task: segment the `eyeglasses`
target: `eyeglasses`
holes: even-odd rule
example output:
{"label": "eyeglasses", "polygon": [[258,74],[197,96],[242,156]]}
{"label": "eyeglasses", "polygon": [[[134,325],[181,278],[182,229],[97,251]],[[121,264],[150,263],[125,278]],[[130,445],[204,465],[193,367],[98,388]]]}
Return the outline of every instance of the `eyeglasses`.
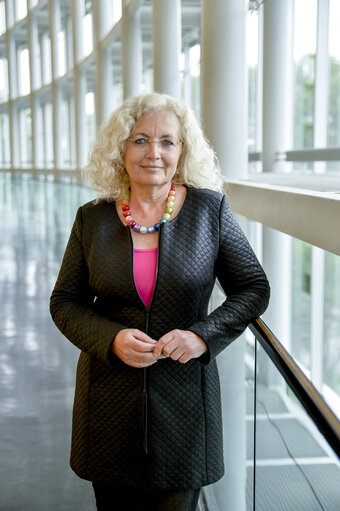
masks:
{"label": "eyeglasses", "polygon": [[177,145],[182,144],[182,140],[175,140],[171,138],[165,138],[160,140],[158,139],[151,139],[139,136],[135,136],[128,139],[133,149],[140,152],[145,151],[149,148],[151,143],[153,142],[159,145],[159,147],[162,151],[169,152],[176,150]]}

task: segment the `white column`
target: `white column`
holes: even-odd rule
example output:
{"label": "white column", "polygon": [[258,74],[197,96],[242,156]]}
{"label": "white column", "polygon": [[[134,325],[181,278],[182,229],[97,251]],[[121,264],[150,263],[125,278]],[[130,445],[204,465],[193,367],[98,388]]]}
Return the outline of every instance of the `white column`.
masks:
{"label": "white column", "polygon": [[[59,75],[58,37],[58,34],[60,30],[60,7],[59,0],[49,0],[49,29],[51,44],[51,65],[52,77],[51,92],[52,114],[53,136],[53,151],[54,169],[56,170],[62,168],[61,131],[61,98],[60,89],[56,81]],[[54,177],[58,177],[56,173]]]}
{"label": "white column", "polygon": [[86,163],[87,154],[86,145],[86,124],[85,105],[86,83],[85,77],[79,66],[79,61],[81,60],[83,52],[82,35],[82,22],[84,14],[84,8],[82,0],[74,0],[71,5],[72,9],[73,48],[73,61],[74,65],[73,72],[74,73],[73,82],[74,112],[74,128],[75,132],[74,137],[75,143],[76,165],[76,170],[79,171]]}
{"label": "white column", "polygon": [[[202,99],[202,122],[204,131],[216,151],[223,172],[226,177],[245,177],[247,172],[247,101],[246,32],[247,2],[238,0],[202,0],[201,67]],[[238,339],[219,356],[223,418],[224,452],[226,476],[214,486],[214,494],[220,509],[235,509],[242,511],[246,509],[245,489],[246,471],[246,421],[244,340]]]}
{"label": "white column", "polygon": [[158,92],[165,93],[178,98],[180,97],[179,68],[179,56],[181,52],[181,4],[180,0],[152,0],[152,22],[153,44],[154,86],[154,90]]}
{"label": "white column", "polygon": [[290,143],[289,135],[292,131],[291,121],[292,115],[292,99],[291,95],[292,63],[291,57],[292,53],[293,21],[293,0],[277,0],[263,3],[263,10],[263,117],[263,172],[271,172],[278,170],[276,162],[276,153],[288,150]]}
{"label": "white column", "polygon": [[38,50],[38,30],[36,17],[29,12],[27,18],[28,40],[29,55],[30,75],[30,105],[31,111],[32,133],[32,164],[33,172],[39,165],[39,155],[38,157],[39,149],[38,125],[37,118],[37,105],[36,96],[34,91],[40,86],[39,73],[38,69],[39,65],[37,48]]}
{"label": "white column", "polygon": [[[7,30],[7,46],[8,78],[9,101],[8,106],[9,132],[9,141],[10,153],[11,169],[13,170],[19,167],[19,158],[20,150],[19,146],[17,106],[12,100],[16,98],[17,94],[17,77],[16,54],[16,48],[14,35],[12,30]],[[6,9],[6,23],[9,23],[10,16]],[[7,0],[6,8],[9,4]]]}
{"label": "white column", "polygon": [[95,85],[95,105],[96,125],[97,127],[103,123],[110,113],[108,106],[108,99],[110,87],[110,78],[112,79],[108,72],[109,66],[107,51],[101,46],[101,41],[106,31],[108,22],[108,4],[107,0],[104,0],[100,2],[94,2],[93,9],[94,49],[96,66]]}
{"label": "white column", "polygon": [[30,61],[30,90],[33,91],[37,89],[41,85],[40,80],[39,72],[38,49],[39,45],[38,34],[37,20],[35,16],[29,13],[27,21],[28,23],[28,42]]}
{"label": "white column", "polygon": [[14,99],[17,97],[18,93],[17,67],[16,44],[14,34],[11,29],[7,34],[7,50],[8,72],[8,81],[9,95],[9,99]]}
{"label": "white column", "polygon": [[202,122],[205,133],[213,145],[219,159],[223,173],[228,178],[246,177],[248,156],[247,145],[247,75],[246,52],[246,28],[247,2],[243,0],[202,0],[201,70],[202,90]]}
{"label": "white column", "polygon": [[10,143],[11,165],[11,169],[14,170],[18,169],[20,165],[20,137],[18,136],[19,132],[19,127],[18,108],[16,103],[10,101],[8,109],[9,121],[10,134],[9,132]]}
{"label": "white column", "polygon": [[14,22],[14,6],[15,8],[13,0],[5,0],[5,7],[6,23],[7,31],[8,29],[8,28],[13,26]]}
{"label": "white column", "polygon": [[49,0],[49,31],[51,43],[51,60],[52,80],[58,79],[59,74],[59,70],[58,47],[58,34],[60,30],[60,7],[59,0]]}
{"label": "white column", "polygon": [[73,0],[71,3],[72,30],[73,54],[73,62],[74,66],[79,62],[83,55],[83,50],[82,27],[82,23],[84,15],[84,4],[83,0]]}
{"label": "white column", "polygon": [[[273,172],[278,170],[278,166],[275,162],[277,151],[286,151],[290,145],[290,134],[292,130],[292,107],[291,86],[293,62],[292,40],[293,34],[293,0],[277,0],[273,2],[264,2],[263,7],[263,151],[263,171]],[[274,333],[287,349],[290,350],[290,327],[291,313],[290,309],[291,297],[291,238],[279,232],[264,226],[263,231],[263,262],[271,287],[271,298],[269,307],[264,317]],[[272,380],[270,373],[267,377]]]}
{"label": "white column", "polygon": [[140,14],[139,10],[130,9],[127,0],[123,2],[122,16],[121,45],[121,49],[123,88],[123,95],[124,99],[140,93],[140,88],[142,81],[142,39],[140,23]]}

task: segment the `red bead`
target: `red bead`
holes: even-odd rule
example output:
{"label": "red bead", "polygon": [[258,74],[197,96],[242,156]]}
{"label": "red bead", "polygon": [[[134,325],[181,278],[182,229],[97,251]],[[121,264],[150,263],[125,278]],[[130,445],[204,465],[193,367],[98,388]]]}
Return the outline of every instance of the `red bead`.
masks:
{"label": "red bead", "polygon": [[133,220],[129,221],[128,223],[131,227],[132,229],[136,224],[137,223]]}
{"label": "red bead", "polygon": [[128,210],[124,211],[123,212],[124,217],[126,217],[130,215],[130,211]]}
{"label": "red bead", "polygon": [[122,208],[123,211],[129,210],[129,205],[123,205]]}
{"label": "red bead", "polygon": [[127,200],[123,200],[122,203],[123,206],[127,205],[128,207],[129,205],[129,201]]}

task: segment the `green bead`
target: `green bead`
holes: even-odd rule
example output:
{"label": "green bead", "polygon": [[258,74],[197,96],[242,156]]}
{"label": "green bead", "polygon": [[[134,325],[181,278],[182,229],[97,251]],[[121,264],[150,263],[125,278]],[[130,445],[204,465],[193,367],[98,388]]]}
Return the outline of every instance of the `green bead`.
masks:
{"label": "green bead", "polygon": [[169,196],[167,201],[169,205],[169,203],[174,203],[175,199],[173,196]]}
{"label": "green bead", "polygon": [[169,213],[165,213],[163,216],[163,219],[168,220],[170,218],[170,214]]}
{"label": "green bead", "polygon": [[167,207],[166,209],[166,213],[172,214],[171,213],[173,212],[173,208],[171,207]]}

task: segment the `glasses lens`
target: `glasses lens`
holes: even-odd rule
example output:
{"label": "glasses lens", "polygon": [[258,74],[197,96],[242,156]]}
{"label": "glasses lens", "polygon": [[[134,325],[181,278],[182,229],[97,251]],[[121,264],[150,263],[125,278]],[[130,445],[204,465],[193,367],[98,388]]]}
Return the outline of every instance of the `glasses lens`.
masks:
{"label": "glasses lens", "polygon": [[129,139],[132,147],[134,148],[132,149],[139,151],[143,151],[147,149],[150,145],[152,143],[158,144],[161,150],[164,151],[172,151],[176,146],[179,142],[170,138],[159,140],[151,140],[146,138],[140,137],[137,137]]}

